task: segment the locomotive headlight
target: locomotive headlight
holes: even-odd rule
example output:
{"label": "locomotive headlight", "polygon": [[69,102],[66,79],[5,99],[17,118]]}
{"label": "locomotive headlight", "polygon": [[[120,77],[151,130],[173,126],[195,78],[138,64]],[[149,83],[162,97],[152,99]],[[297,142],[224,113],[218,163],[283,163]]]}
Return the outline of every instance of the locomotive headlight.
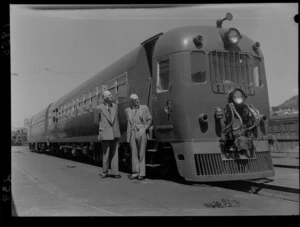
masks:
{"label": "locomotive headlight", "polygon": [[225,33],[226,37],[230,43],[234,44],[238,44],[241,38],[241,36],[238,30],[234,28],[230,28],[229,31],[228,31]]}
{"label": "locomotive headlight", "polygon": [[245,98],[241,91],[237,90],[233,93],[233,99],[234,103],[240,105],[240,104],[244,103]]}
{"label": "locomotive headlight", "polygon": [[228,98],[228,102],[231,103],[233,102],[234,104],[239,105],[244,104],[245,100],[247,97],[243,91],[244,90],[242,90],[238,88],[235,89],[230,91],[228,95],[229,95]]}

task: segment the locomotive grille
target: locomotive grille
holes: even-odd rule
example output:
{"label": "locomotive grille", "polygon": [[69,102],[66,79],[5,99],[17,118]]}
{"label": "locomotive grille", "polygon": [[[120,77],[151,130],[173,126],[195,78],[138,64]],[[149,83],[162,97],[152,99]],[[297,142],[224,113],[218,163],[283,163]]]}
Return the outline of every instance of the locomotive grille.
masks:
{"label": "locomotive grille", "polygon": [[259,74],[261,70],[260,65],[260,58],[244,53],[232,51],[213,51],[209,53],[209,60],[210,72],[213,89],[215,92],[222,93],[227,93],[229,89],[236,87],[242,88],[246,94],[250,95],[254,95],[255,89],[254,91],[253,86],[260,86],[261,83]]}
{"label": "locomotive grille", "polygon": [[222,160],[221,154],[196,154],[194,155],[196,167],[197,175],[223,175],[232,174],[249,173],[267,171],[271,171],[273,168],[271,157],[269,152],[256,152],[257,158],[255,159],[226,160]]}

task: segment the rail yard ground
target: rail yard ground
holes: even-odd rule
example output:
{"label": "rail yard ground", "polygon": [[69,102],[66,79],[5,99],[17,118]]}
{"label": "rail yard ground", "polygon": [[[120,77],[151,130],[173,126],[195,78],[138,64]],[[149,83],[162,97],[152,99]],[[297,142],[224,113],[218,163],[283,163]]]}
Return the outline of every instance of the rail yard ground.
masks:
{"label": "rail yard ground", "polygon": [[[235,216],[288,215],[299,215],[299,200],[287,199],[245,192],[209,184],[195,184],[178,179],[164,179],[149,176],[145,181],[129,180],[127,172],[121,172],[122,178],[118,179],[109,178],[101,179],[99,175],[102,169],[98,166],[28,151],[28,147],[12,147],[12,195],[16,216],[119,216]],[[275,177],[270,179],[270,184],[279,184],[289,187],[299,189],[299,156],[277,158],[277,162],[285,162],[285,169],[275,167]],[[298,162],[298,168],[287,168],[287,162],[291,165]]]}

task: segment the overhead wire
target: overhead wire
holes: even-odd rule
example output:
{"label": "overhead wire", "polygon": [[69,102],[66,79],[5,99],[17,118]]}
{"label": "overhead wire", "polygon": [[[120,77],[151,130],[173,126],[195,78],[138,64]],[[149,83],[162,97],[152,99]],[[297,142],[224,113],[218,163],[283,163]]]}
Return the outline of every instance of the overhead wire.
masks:
{"label": "overhead wire", "polygon": [[[31,63],[27,63],[13,60],[10,61],[17,62],[18,62],[22,64],[37,68],[41,70],[44,70],[48,72],[53,73],[64,76],[71,77],[74,79],[87,79],[88,77],[75,76],[73,75],[72,74],[87,74],[91,75],[91,76],[95,74],[95,72],[66,72],[58,71],[51,69],[50,68],[37,65]],[[42,72],[24,72],[15,70],[13,71],[17,71],[17,74],[20,75],[24,74],[31,75],[39,75],[44,73]],[[72,75],[68,75],[66,74],[70,74]],[[51,74],[53,75],[55,74]]]}

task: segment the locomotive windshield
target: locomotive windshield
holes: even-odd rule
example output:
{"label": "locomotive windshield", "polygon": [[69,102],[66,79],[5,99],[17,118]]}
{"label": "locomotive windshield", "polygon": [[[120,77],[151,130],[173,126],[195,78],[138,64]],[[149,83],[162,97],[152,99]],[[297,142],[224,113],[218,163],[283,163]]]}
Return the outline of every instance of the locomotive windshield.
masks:
{"label": "locomotive windshield", "polygon": [[246,53],[232,52],[224,52],[214,51],[209,54],[210,72],[212,80],[212,83],[216,84],[229,85],[255,86],[262,86],[262,80],[261,82],[262,74],[262,63],[260,57],[255,57],[251,55]]}

